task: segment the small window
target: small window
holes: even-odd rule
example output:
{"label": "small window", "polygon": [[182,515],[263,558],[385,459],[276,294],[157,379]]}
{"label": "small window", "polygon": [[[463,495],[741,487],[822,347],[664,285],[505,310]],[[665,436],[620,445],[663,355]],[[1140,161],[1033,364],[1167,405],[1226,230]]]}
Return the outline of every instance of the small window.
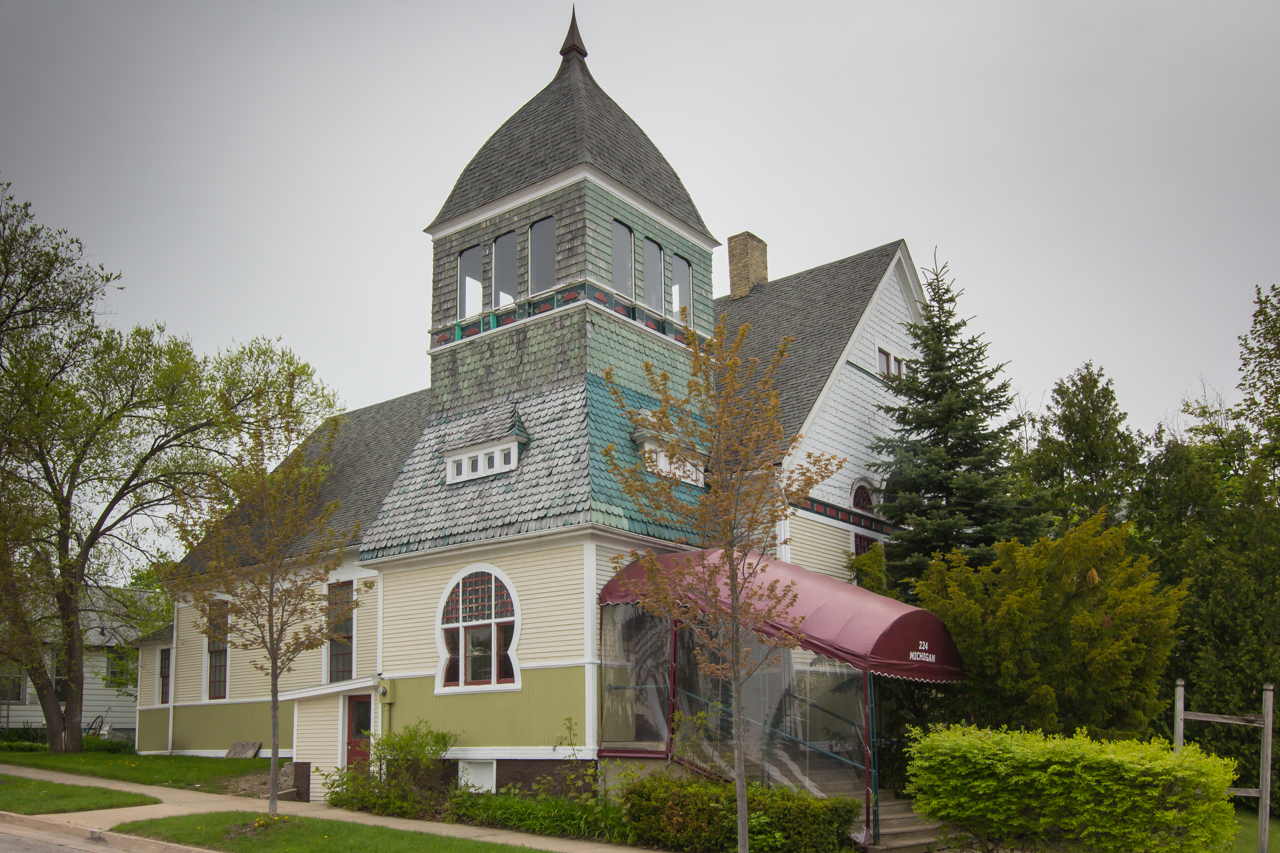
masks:
{"label": "small window", "polygon": [[159,665],[158,669],[159,683],[159,704],[168,704],[170,700],[171,648],[164,648],[159,650]]}
{"label": "small window", "polygon": [[853,505],[855,509],[866,512],[870,512],[873,507],[873,501],[870,489],[864,485],[860,485],[855,488],[853,495]]}
{"label": "small window", "polygon": [[652,463],[649,468],[650,472],[658,476],[671,477],[688,484],[701,487],[705,485],[704,473],[700,467],[694,465],[687,461],[672,460],[660,444],[654,442],[646,441],[641,443],[640,448],[641,452],[651,454]]}
{"label": "small window", "polygon": [[889,353],[882,349],[878,350],[879,364],[879,372],[884,375],[891,375],[891,357]]}
{"label": "small window", "polygon": [[612,286],[615,291],[629,298],[634,298],[634,268],[635,262],[634,237],[632,229],[615,219],[612,224],[612,245],[611,249],[612,267]]}
{"label": "small window", "polygon": [[349,681],[353,676],[353,621],[352,610],[353,582],[348,582],[329,584],[328,590],[330,635],[329,644],[329,682]]}
{"label": "small window", "polygon": [[647,238],[644,240],[643,263],[643,301],[646,307],[660,314],[665,311],[665,280],[663,250],[659,244]]}
{"label": "small window", "polygon": [[854,536],[854,555],[859,556],[869,552],[875,544],[875,540],[871,537],[855,533]]}
{"label": "small window", "polygon": [[208,666],[208,699],[225,699],[227,695],[227,640],[229,629],[229,619],[226,604],[218,601],[210,614],[207,644]]}
{"label": "small window", "polygon": [[19,667],[9,662],[0,663],[0,702],[13,703],[19,703],[23,702],[24,671]]}
{"label": "small window", "polygon": [[466,319],[480,314],[483,310],[482,293],[482,247],[476,246],[461,253],[459,260],[459,292],[458,297],[459,319]]}
{"label": "small window", "polygon": [[442,685],[446,687],[479,686],[515,683],[515,673],[511,652],[515,623],[514,599],[504,582],[489,572],[477,571],[467,575],[448,592],[441,620],[441,629],[447,656],[443,670]]}
{"label": "small window", "polygon": [[536,294],[552,289],[556,283],[556,248],[555,217],[547,217],[533,224],[530,229],[530,292]]}
{"label": "small window", "polygon": [[894,366],[894,374],[900,376],[902,375],[903,371],[903,361],[899,358],[895,357],[893,360]]}
{"label": "small window", "polygon": [[491,305],[496,309],[514,304],[517,299],[517,236],[515,232],[510,232],[497,238],[493,247],[493,292],[491,296]]}
{"label": "small window", "polygon": [[692,326],[691,273],[691,265],[687,260],[677,255],[672,255],[672,317],[679,319],[681,315],[681,309],[685,309],[689,312],[686,322]]}
{"label": "small window", "polygon": [[464,448],[445,456],[446,483],[457,483],[501,473],[515,469],[518,458],[518,442],[514,438],[505,442],[476,447]]}

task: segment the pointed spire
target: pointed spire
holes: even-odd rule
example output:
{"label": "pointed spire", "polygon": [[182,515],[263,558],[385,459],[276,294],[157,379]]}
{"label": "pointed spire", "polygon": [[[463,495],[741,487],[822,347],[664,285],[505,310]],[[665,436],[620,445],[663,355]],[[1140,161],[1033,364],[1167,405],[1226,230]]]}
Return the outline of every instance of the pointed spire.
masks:
{"label": "pointed spire", "polygon": [[587,51],[580,35],[576,21],[576,7],[571,14],[571,24],[565,40],[559,54],[567,58],[575,52],[584,59],[587,55]]}

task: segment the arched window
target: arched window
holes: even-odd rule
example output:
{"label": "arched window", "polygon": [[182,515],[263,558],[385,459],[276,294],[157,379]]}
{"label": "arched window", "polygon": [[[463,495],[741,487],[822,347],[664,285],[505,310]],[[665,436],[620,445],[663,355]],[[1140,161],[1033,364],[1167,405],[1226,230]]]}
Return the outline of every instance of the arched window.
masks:
{"label": "arched window", "polygon": [[440,622],[447,657],[442,670],[442,685],[446,687],[481,686],[515,683],[515,669],[511,653],[516,627],[516,606],[511,592],[501,579],[487,571],[472,571],[456,582],[447,594]]}
{"label": "arched window", "polygon": [[858,510],[866,512],[873,512],[873,501],[872,494],[869,488],[864,485],[858,485],[855,489],[853,495],[853,507]]}

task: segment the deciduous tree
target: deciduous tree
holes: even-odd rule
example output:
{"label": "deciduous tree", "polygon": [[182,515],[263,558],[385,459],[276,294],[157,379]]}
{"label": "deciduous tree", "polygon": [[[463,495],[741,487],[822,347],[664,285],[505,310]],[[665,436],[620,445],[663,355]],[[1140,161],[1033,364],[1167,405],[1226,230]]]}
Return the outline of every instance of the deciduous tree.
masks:
{"label": "deciduous tree", "polygon": [[[750,326],[731,332],[722,317],[712,336],[701,340],[691,328],[683,329],[691,357],[690,376],[683,388],[673,388],[670,375],[644,364],[653,408],[635,409],[606,372],[614,398],[639,435],[649,438],[657,449],[646,450],[638,464],[624,468],[613,445],[605,449],[606,460],[627,494],[658,526],[688,531],[686,543],[703,550],[663,568],[652,551],[629,555],[643,564],[642,606],[651,613],[676,621],[695,639],[697,662],[703,674],[730,682],[739,853],[747,853],[747,810],[742,688],[751,675],[774,660],[781,649],[795,646],[797,622],[790,612],[796,597],[794,589],[767,578],[768,555],[777,552],[779,522],[817,485],[838,470],[844,461],[822,453],[795,458],[798,437],[784,434],[774,376],[791,340],[784,339],[767,365],[740,356]],[[767,636],[757,632],[768,624],[785,629]]]}
{"label": "deciduous tree", "polygon": [[214,488],[200,495],[183,496],[173,520],[189,555],[170,571],[170,591],[198,611],[198,630],[232,648],[261,653],[251,664],[269,679],[272,738],[269,792],[269,813],[276,814],[279,764],[279,681],[303,652],[321,647],[333,634],[333,626],[348,619],[355,604],[351,599],[330,600],[325,581],[343,564],[345,546],[359,531],[334,531],[329,524],[339,504],[323,502],[321,492],[328,470],[329,451],[340,427],[334,395],[300,364],[286,382],[257,391],[240,417],[233,462],[221,472]]}

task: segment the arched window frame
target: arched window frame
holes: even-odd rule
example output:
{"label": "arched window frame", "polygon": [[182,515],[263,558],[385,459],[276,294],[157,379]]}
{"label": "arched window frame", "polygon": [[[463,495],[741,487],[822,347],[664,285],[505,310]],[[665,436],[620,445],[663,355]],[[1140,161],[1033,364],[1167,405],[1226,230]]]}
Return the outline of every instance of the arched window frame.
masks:
{"label": "arched window frame", "polygon": [[[437,645],[438,663],[436,670],[434,693],[438,695],[464,693],[515,691],[521,690],[521,672],[517,651],[521,635],[522,613],[519,599],[515,586],[505,572],[491,564],[474,563],[456,573],[446,585],[438,602],[435,623],[435,637]],[[498,625],[513,623],[513,635],[508,651],[514,678],[508,681],[498,681],[496,654],[493,666],[494,674],[489,683],[467,684],[465,676],[465,632],[459,632],[459,680],[457,684],[445,685],[446,670],[450,656],[445,635],[446,629],[458,630],[471,626],[492,626],[494,638],[498,635]],[[503,584],[510,596],[514,615],[509,618],[493,618],[467,623],[461,621],[447,626],[443,624],[445,611],[450,595],[466,577],[476,572],[487,572]]]}
{"label": "arched window frame", "polygon": [[[855,481],[850,490],[850,507],[861,512],[867,512],[878,515],[878,506],[880,502],[878,498],[879,488],[867,478],[861,477]],[[869,505],[865,508],[857,506],[857,493],[860,488],[865,488],[869,496]]]}

